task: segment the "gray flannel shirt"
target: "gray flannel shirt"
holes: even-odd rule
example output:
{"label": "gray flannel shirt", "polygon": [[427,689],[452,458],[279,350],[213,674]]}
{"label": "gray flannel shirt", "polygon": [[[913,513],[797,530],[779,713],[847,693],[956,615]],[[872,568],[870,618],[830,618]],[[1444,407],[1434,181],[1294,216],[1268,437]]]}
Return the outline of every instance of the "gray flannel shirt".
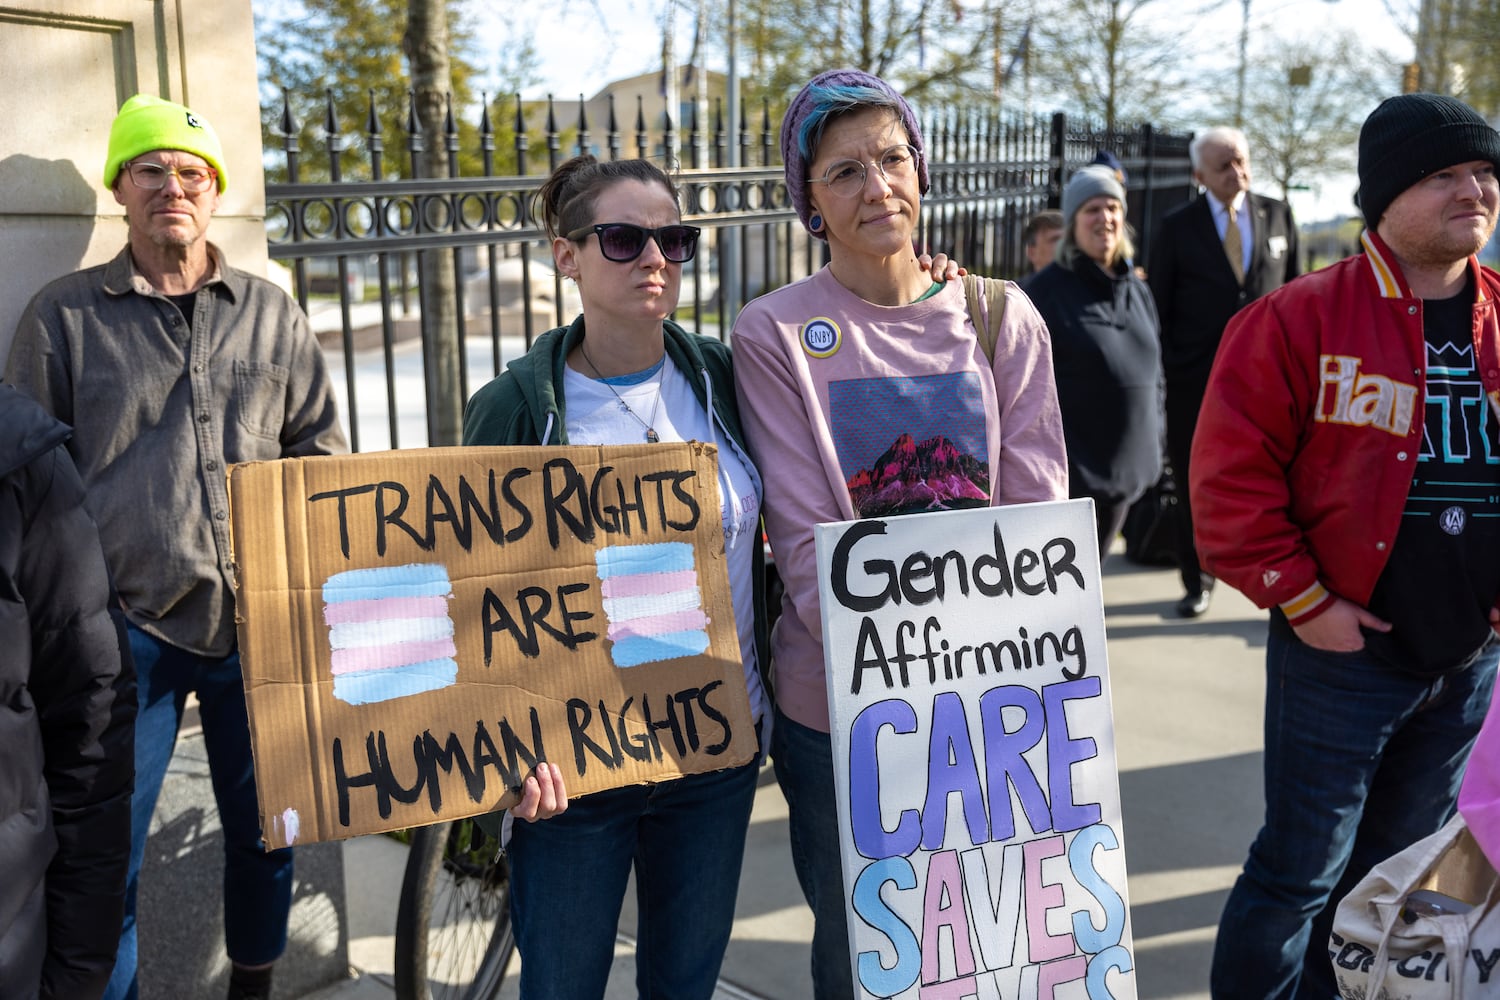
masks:
{"label": "gray flannel shirt", "polygon": [[204,656],[226,656],[236,645],[226,468],[233,463],[347,451],[327,367],[304,314],[283,291],[268,281],[232,268],[214,246],[215,276],[196,293],[189,318],[137,273],[127,247],[109,263],[73,273],[46,286],[29,304],[18,326],[4,377],[75,429],[68,445],[87,489],[87,506],[98,524],[108,565],[128,616],[142,629],[182,649]]}

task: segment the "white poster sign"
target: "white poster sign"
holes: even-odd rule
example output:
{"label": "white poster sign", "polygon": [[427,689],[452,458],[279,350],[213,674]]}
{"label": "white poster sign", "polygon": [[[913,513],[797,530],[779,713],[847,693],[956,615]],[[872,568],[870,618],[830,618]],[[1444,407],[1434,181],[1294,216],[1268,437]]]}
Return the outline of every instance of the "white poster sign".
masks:
{"label": "white poster sign", "polygon": [[860,997],[918,1000],[1134,1000],[1136,992],[1099,568],[1091,503],[1069,501],[863,520],[818,526],[816,534],[843,867],[854,974]]}

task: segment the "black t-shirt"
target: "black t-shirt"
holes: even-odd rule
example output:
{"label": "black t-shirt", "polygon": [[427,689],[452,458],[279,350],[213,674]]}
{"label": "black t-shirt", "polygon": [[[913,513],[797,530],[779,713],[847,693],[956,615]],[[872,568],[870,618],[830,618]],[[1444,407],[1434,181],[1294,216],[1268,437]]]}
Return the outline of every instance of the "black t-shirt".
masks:
{"label": "black t-shirt", "polygon": [[1474,356],[1472,331],[1474,291],[1472,275],[1463,293],[1449,299],[1424,301],[1423,321],[1427,355],[1424,432],[1413,481],[1392,553],[1370,600],[1370,611],[1394,625],[1389,634],[1365,632],[1369,649],[1394,665],[1413,673],[1434,674],[1463,665],[1492,635],[1486,618],[1500,591],[1500,423],[1486,397]]}
{"label": "black t-shirt", "polygon": [[176,304],[179,310],[190,327],[193,319],[197,292],[195,291],[184,294],[166,296]]}

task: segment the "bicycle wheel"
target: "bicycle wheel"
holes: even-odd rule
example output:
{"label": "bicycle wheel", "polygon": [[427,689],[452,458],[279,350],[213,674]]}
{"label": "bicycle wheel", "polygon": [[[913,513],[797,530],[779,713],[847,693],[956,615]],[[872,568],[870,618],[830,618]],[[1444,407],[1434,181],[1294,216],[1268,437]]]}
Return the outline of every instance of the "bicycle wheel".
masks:
{"label": "bicycle wheel", "polygon": [[492,1000],[497,996],[514,947],[509,908],[509,872],[496,840],[468,819],[414,829],[400,897],[395,936],[395,984],[398,1000]]}

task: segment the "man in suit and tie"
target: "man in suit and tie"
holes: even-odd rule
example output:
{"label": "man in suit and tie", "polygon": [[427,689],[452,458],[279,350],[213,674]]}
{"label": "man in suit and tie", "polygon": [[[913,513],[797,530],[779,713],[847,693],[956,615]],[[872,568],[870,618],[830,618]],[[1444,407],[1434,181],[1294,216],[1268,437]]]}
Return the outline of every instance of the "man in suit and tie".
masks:
{"label": "man in suit and tie", "polygon": [[1207,612],[1213,580],[1201,568],[1195,547],[1187,489],[1191,444],[1212,363],[1226,324],[1240,308],[1298,276],[1298,238],[1288,204],[1249,192],[1251,175],[1246,137],[1237,129],[1215,126],[1194,137],[1189,149],[1195,179],[1206,194],[1162,218],[1150,247],[1148,282],[1156,301],[1160,323],[1166,384],[1167,451],[1179,489],[1178,554],[1185,595],[1176,606],[1181,617],[1197,617]]}

